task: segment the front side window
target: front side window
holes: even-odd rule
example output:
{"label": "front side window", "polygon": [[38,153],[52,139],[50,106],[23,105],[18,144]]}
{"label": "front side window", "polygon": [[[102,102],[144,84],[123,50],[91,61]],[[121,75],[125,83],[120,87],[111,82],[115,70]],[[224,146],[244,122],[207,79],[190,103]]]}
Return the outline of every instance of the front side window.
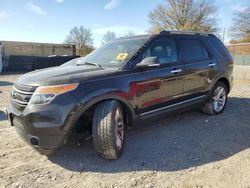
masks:
{"label": "front side window", "polygon": [[160,62],[160,64],[165,64],[172,63],[177,61],[177,54],[176,45],[174,39],[158,39],[152,42],[152,43],[146,51],[144,55],[143,54],[143,58],[148,57],[158,57]]}
{"label": "front side window", "polygon": [[184,39],[179,41],[179,45],[181,56],[182,61],[187,62],[192,62],[207,59],[209,58],[208,52],[207,51],[203,45],[199,40],[191,39]]}

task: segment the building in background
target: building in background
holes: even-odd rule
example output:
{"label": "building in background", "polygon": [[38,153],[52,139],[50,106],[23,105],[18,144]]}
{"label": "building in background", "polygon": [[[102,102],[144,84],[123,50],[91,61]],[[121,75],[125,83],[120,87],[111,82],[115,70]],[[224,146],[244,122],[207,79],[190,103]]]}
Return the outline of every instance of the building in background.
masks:
{"label": "building in background", "polygon": [[[40,67],[44,68],[50,66],[56,66],[52,64],[57,61],[56,65],[61,64],[70,59],[74,58],[76,55],[76,49],[75,45],[67,44],[63,44],[41,43],[25,42],[7,41],[0,41],[2,48],[2,62],[4,70],[15,70],[13,69],[21,70],[32,70],[36,69]],[[39,61],[42,58],[43,65],[40,66]],[[48,57],[54,57],[53,61]]]}

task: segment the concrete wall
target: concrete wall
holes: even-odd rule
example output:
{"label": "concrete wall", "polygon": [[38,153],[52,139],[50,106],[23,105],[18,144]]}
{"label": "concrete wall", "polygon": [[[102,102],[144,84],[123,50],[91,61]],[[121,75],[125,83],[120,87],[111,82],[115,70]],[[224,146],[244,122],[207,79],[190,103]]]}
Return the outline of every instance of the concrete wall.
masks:
{"label": "concrete wall", "polygon": [[20,42],[8,41],[1,41],[1,42],[3,46],[3,54],[4,56],[15,55],[20,55],[35,56],[39,56],[46,57],[50,55],[55,55],[59,56],[66,55],[71,56],[75,56],[76,51],[74,45],[60,44],[39,43]]}
{"label": "concrete wall", "polygon": [[234,79],[235,80],[245,80],[250,81],[250,66],[244,66],[236,65],[235,64],[233,73]]}

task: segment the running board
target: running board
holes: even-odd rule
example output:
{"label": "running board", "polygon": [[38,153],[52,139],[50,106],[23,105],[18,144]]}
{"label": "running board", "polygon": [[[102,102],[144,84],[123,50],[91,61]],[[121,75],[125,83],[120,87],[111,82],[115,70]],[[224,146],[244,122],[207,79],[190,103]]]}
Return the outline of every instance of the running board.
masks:
{"label": "running board", "polygon": [[177,107],[177,109],[180,105],[184,105],[194,101],[198,101],[203,99],[207,96],[206,95],[203,95],[190,99],[180,102],[170,105],[163,107],[157,109],[142,113],[139,115],[142,119],[143,118],[146,116],[151,116],[151,114],[165,112],[165,110],[168,111],[166,110],[171,110],[172,108]]}

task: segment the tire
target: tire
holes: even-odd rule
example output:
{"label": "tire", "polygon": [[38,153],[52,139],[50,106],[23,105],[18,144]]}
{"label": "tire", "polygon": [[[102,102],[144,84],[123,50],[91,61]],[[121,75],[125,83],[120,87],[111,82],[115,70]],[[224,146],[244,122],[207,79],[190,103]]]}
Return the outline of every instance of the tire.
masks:
{"label": "tire", "polygon": [[96,151],[102,158],[110,160],[118,159],[120,156],[122,152],[124,145],[124,115],[121,106],[118,101],[112,100],[108,100],[99,104],[96,108],[93,117],[92,131],[94,147]]}
{"label": "tire", "polygon": [[216,115],[221,114],[224,110],[226,106],[227,102],[228,89],[224,83],[219,81],[218,81],[213,88],[211,94],[210,94],[208,102],[206,102],[204,106],[201,108],[204,113],[211,115]]}

